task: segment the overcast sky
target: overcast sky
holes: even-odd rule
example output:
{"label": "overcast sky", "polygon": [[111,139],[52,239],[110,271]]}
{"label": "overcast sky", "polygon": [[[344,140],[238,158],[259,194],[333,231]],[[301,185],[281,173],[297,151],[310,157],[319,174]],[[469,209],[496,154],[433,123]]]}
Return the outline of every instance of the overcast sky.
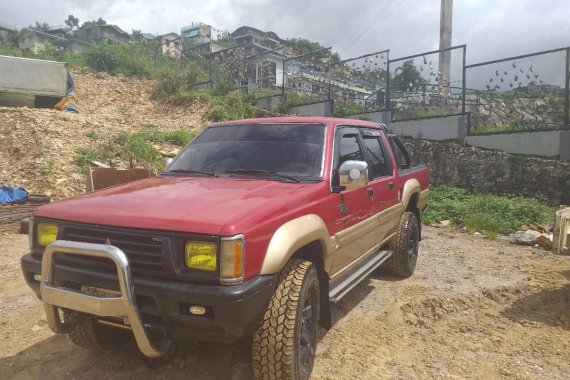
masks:
{"label": "overcast sky", "polygon": [[[266,0],[168,0],[161,2],[138,0],[94,0],[60,0],[56,2],[41,0],[0,0],[0,23],[23,28],[38,21],[56,25],[61,24],[71,13],[82,22],[100,17],[130,33],[133,28],[152,33],[180,32],[180,28],[194,21],[200,21],[221,29],[232,31],[243,24],[265,30],[272,30],[283,38],[303,37],[333,48],[346,58],[389,48],[392,58],[438,49],[440,0],[290,0],[286,1]],[[468,44],[467,61],[473,63],[570,45],[570,0],[455,0],[453,14],[453,45]]]}

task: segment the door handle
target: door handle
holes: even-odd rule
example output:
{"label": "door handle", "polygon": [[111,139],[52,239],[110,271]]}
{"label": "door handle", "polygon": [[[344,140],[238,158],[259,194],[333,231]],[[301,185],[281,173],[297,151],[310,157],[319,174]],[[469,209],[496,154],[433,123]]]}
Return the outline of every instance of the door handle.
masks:
{"label": "door handle", "polygon": [[374,193],[373,189],[372,188],[368,188],[367,191],[369,197],[373,197]]}
{"label": "door handle", "polygon": [[389,182],[389,188],[390,190],[394,189],[394,183],[393,182]]}

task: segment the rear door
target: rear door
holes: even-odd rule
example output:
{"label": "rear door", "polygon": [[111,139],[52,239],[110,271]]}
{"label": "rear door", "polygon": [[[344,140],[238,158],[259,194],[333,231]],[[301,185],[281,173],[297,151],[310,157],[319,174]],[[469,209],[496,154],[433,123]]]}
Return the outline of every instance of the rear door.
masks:
{"label": "rear door", "polygon": [[399,197],[399,182],[397,178],[397,172],[393,166],[382,132],[380,130],[364,128],[361,131],[361,137],[363,142],[365,158],[368,164],[370,181],[367,187],[367,193],[371,198],[374,204],[374,209],[379,221],[379,227],[375,237],[375,244],[383,243],[396,229],[402,210],[402,206]]}

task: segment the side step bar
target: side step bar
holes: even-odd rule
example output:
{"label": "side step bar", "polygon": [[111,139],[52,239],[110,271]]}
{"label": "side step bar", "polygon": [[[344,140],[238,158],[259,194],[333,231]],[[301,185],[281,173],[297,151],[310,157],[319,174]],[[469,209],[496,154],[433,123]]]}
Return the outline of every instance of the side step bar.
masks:
{"label": "side step bar", "polygon": [[[59,307],[99,316],[126,316],[132,329],[137,344],[140,350],[145,356],[153,358],[163,356],[164,352],[155,347],[147,334],[141,317],[137,308],[129,262],[124,252],[115,246],[107,245],[57,240],[46,247],[42,260],[40,291],[45,310],[47,323],[51,330],[57,333],[66,333],[66,325],[60,320]],[[63,253],[82,256],[91,256],[105,258],[112,260],[116,266],[121,294],[116,297],[101,297],[89,295],[70,289],[62,288],[55,286],[55,253]]]}
{"label": "side step bar", "polygon": [[391,250],[380,250],[373,254],[372,258],[367,261],[338,280],[338,283],[333,285],[329,292],[329,298],[331,303],[336,303],[363,280],[372,272],[377,268],[387,259],[391,256],[392,252]]}

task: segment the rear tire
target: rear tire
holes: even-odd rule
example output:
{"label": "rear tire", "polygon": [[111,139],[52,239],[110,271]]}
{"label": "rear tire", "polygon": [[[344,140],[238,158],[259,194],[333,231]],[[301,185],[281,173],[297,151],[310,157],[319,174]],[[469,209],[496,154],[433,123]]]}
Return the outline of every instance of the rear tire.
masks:
{"label": "rear tire", "polygon": [[254,375],[255,379],[287,379],[304,380],[309,378],[313,367],[316,349],[320,309],[320,297],[318,277],[316,268],[310,261],[294,260],[287,264],[280,274],[275,292],[267,307],[266,311],[260,326],[254,334],[252,348],[252,356]]}
{"label": "rear tire", "polygon": [[[71,331],[67,334],[71,341],[78,346],[91,351],[108,351],[121,346],[129,339],[129,333],[120,329],[100,324],[93,316],[75,315],[71,318],[80,318],[73,322],[74,326]],[[70,319],[69,315],[66,315],[66,319]]]}
{"label": "rear tire", "polygon": [[419,240],[420,235],[419,224],[416,215],[412,212],[406,211],[402,216],[393,243],[393,253],[386,262],[387,269],[395,276],[406,278],[411,276],[414,272],[416,265],[418,256]]}

